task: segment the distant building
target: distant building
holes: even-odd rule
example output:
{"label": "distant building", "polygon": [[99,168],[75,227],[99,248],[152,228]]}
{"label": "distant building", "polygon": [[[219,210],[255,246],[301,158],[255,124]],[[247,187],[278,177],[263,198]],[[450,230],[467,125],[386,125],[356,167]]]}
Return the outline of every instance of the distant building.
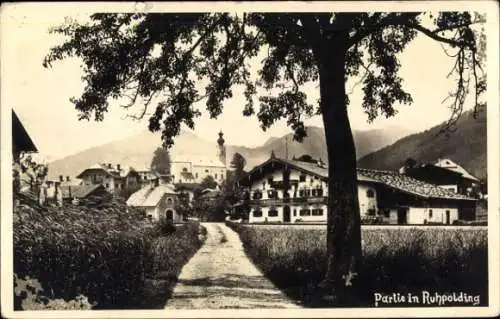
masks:
{"label": "distant building", "polygon": [[160,178],[157,178],[149,184],[144,186],[136,192],[132,194],[126,202],[128,206],[140,208],[145,210],[148,218],[154,220],[165,219],[175,223],[182,222],[183,218],[176,210],[176,205],[178,201],[178,194],[175,190],[173,185]]}
{"label": "distant building", "polygon": [[[308,222],[327,222],[328,174],[327,165],[319,161],[285,160],[272,155],[270,159],[252,169],[238,184],[248,188],[248,197],[233,208],[249,207],[248,218],[249,222],[274,222],[285,223]],[[358,195],[361,218],[366,219],[377,218],[388,224],[421,224],[432,223],[451,224],[458,219],[474,220],[476,200],[440,187],[414,179],[398,172],[358,169]],[[286,192],[286,184],[290,186]]]}
{"label": "distant building", "polygon": [[115,194],[120,192],[121,190],[138,188],[140,185],[140,177],[133,167],[125,166],[118,164],[115,166],[110,163],[105,163],[101,164],[96,164],[91,167],[86,169],[76,177],[82,180],[82,184],[87,185],[93,185],[102,184],[108,192]]}
{"label": "distant building", "polygon": [[212,176],[217,183],[220,184],[224,182],[227,174],[226,161],[226,151],[222,132],[220,132],[217,142],[216,152],[214,152],[214,156],[186,155],[173,157],[171,164],[172,181],[177,184],[179,183],[184,184],[200,183],[206,176]]}
{"label": "distant building", "polygon": [[137,174],[138,173],[139,178],[139,182],[141,185],[146,184],[158,177],[156,174],[149,169],[147,168],[141,168],[136,170]]}
{"label": "distant building", "polygon": [[470,194],[474,188],[477,188],[479,184],[479,179],[468,172],[462,167],[450,159],[439,159],[435,162],[418,165],[416,164],[409,166],[403,166],[400,170],[401,173],[419,180],[424,181],[451,190],[456,193],[465,194]]}

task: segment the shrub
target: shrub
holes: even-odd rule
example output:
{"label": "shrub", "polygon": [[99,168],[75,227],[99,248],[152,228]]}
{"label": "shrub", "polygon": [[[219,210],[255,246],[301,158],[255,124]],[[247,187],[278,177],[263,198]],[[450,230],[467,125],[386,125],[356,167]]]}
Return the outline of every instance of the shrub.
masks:
{"label": "shrub", "polygon": [[134,307],[131,302],[144,282],[147,258],[152,237],[148,228],[143,220],[143,214],[125,205],[123,201],[112,200],[107,202],[96,201],[85,206],[46,207],[42,209],[35,209],[25,206],[16,207],[14,211],[14,270],[22,279],[26,276],[37,278],[50,298],[69,300],[79,295],[86,295],[91,303],[97,302],[96,308],[101,309]]}
{"label": "shrub", "polygon": [[161,219],[155,222],[154,225],[153,230],[155,235],[158,236],[166,236],[175,233],[176,229],[176,228],[172,221],[164,218],[161,218]]}
{"label": "shrub", "polygon": [[[479,229],[460,230],[452,229],[423,229],[394,227],[390,229],[362,229],[363,259],[355,287],[358,306],[373,306],[373,293],[413,292],[418,294],[423,290],[443,292],[463,291],[468,294],[481,295],[483,306],[487,301],[488,264],[487,253],[487,230]],[[308,287],[319,283],[326,271],[326,229],[304,229],[299,226],[291,227],[261,227],[227,223],[239,234],[248,255],[273,282],[292,297],[308,306],[332,306],[328,304],[317,304],[319,298],[314,300]]]}

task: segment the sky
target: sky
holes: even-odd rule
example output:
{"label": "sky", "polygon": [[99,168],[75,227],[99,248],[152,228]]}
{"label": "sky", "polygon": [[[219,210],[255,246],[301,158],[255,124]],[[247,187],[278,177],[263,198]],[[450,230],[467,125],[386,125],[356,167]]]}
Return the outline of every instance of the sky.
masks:
{"label": "sky", "polygon": [[[39,6],[33,7],[25,6],[2,15],[2,58],[5,63],[3,67],[2,84],[8,107],[13,107],[46,160],[51,161],[85,149],[112,141],[122,139],[147,129],[146,121],[138,122],[126,117],[127,112],[116,104],[112,104],[103,122],[78,121],[77,112],[69,101],[72,96],[79,97],[84,88],[81,79],[80,61],[73,59],[55,63],[51,69],[42,68],[42,60],[51,48],[62,40],[61,36],[47,33],[50,27],[61,24],[68,15],[78,19],[87,16],[78,10],[48,11]],[[367,117],[361,108],[362,96],[361,85],[357,86],[350,95],[349,113],[352,129],[357,130],[381,129],[392,126],[401,127],[416,132],[427,129],[448,119],[451,110],[442,101],[455,84],[453,78],[446,78],[455,60],[446,56],[440,44],[420,34],[400,56],[401,67],[400,74],[404,81],[404,86],[412,95],[414,101],[413,105],[397,105],[398,114],[391,119],[379,118],[372,123],[367,123]],[[241,115],[245,101],[241,94],[235,92],[234,97],[225,103],[223,114],[216,120],[210,119],[206,113],[195,121],[195,134],[208,140],[216,140],[219,129],[224,132],[226,143],[234,145],[255,146],[260,145],[273,136],[281,136],[292,131],[287,126],[285,121],[278,122],[266,132],[262,131],[256,117],[248,118]],[[316,85],[309,85],[306,92],[310,101],[317,100],[319,90]],[[322,126],[321,118],[317,116],[305,121],[306,125]],[[352,85],[355,80],[347,84],[347,91],[351,91]]]}

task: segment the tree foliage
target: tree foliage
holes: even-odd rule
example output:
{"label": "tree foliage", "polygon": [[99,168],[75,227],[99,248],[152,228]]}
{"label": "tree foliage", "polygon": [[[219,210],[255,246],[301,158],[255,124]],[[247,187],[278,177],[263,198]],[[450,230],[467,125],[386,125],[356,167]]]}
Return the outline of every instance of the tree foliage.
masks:
{"label": "tree foliage", "polygon": [[151,170],[158,173],[163,174],[170,174],[171,162],[169,153],[168,149],[162,147],[158,147],[154,152],[151,164]]}
{"label": "tree foliage", "polygon": [[217,187],[217,183],[211,175],[208,175],[201,181],[200,186],[201,189],[214,189]]}
{"label": "tree foliage", "polygon": [[[451,73],[457,77],[457,88],[449,95],[454,114],[451,121],[461,114],[465,97],[472,85],[476,98],[476,105],[480,105],[479,96],[487,89],[481,65],[484,60],[484,36],[478,37],[472,28],[473,24],[484,21],[484,17],[466,12],[440,12],[436,14],[416,12],[362,13],[326,13],[252,13],[248,14],[210,13],[184,13],[180,14],[156,13],[93,14],[89,23],[83,24],[70,20],[52,31],[70,37],[64,44],[53,47],[44,60],[44,66],[49,66],[55,61],[74,56],[82,58],[86,88],[81,97],[71,99],[82,119],[102,120],[111,100],[129,96],[130,102],[123,105],[126,109],[139,102],[145,105],[142,114],[130,116],[141,117],[147,113],[147,107],[156,96],[159,100],[149,119],[149,128],[153,131],[162,130],[165,145],[171,145],[182,123],[193,129],[195,118],[202,113],[195,107],[195,103],[205,99],[207,110],[213,118],[221,114],[223,101],[233,97],[232,86],[242,85],[247,102],[242,113],[247,116],[255,113],[254,97],[259,86],[274,94],[260,96],[260,108],[257,115],[264,130],[281,118],[285,118],[299,140],[305,136],[303,119],[321,111],[319,105],[313,106],[306,101],[306,94],[299,89],[305,82],[318,80],[318,61],[328,54],[332,46],[342,47],[345,54],[345,79],[362,75],[364,97],[362,106],[371,121],[379,115],[392,116],[396,113],[395,103],[412,103],[411,95],[402,88],[402,79],[397,75],[400,68],[397,56],[419,32],[448,46],[453,52],[456,63]],[[253,79],[250,60],[256,56],[261,48],[269,52],[262,62],[257,79]],[[203,91],[197,89],[196,82],[208,82]]]}

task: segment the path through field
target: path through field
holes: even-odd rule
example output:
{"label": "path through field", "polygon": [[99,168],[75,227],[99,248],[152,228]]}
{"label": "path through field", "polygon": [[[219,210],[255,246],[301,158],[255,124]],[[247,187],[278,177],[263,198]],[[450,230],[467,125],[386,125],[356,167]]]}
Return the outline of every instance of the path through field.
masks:
{"label": "path through field", "polygon": [[186,265],[182,270],[172,295],[165,307],[167,309],[189,309],[260,308],[298,308],[299,306],[295,304],[270,282],[252,263],[245,254],[238,234],[223,223],[202,223],[207,231],[207,237],[205,243]]}

